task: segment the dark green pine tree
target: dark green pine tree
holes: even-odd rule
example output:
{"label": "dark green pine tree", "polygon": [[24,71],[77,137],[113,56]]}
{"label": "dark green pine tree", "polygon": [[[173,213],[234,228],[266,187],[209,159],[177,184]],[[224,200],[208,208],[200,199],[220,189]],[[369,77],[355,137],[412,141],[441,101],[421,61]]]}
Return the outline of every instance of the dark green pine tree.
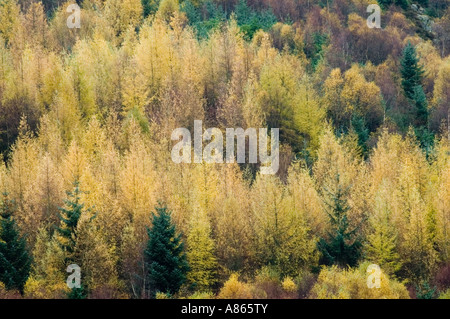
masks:
{"label": "dark green pine tree", "polygon": [[331,230],[328,234],[328,239],[320,238],[318,244],[318,248],[321,253],[320,264],[331,265],[338,265],[339,267],[356,266],[361,254],[361,249],[362,245],[356,233],[358,228],[350,229],[347,213],[350,209],[347,203],[347,197],[349,189],[344,189],[341,184],[339,175],[336,175],[336,183],[337,187],[335,191],[325,190],[330,197],[330,201],[325,201],[327,208],[327,212],[331,226]]}
{"label": "dark green pine tree", "polygon": [[362,154],[366,159],[368,155],[368,147],[367,142],[369,138],[370,133],[365,122],[365,121],[364,117],[356,113],[352,116],[351,123],[351,125],[358,137],[358,144],[361,148],[362,152]]}
{"label": "dark green pine tree", "polygon": [[24,286],[29,276],[31,263],[31,258],[27,249],[25,239],[21,237],[17,226],[12,216],[14,212],[14,203],[8,199],[7,194],[3,194],[3,198],[1,203],[0,210],[1,219],[0,224],[0,281],[3,282],[7,290],[17,290],[23,295]]}
{"label": "dark green pine tree", "polygon": [[87,299],[87,297],[88,293],[86,289],[82,284],[80,288],[72,288],[67,295],[67,298],[70,299]]}
{"label": "dark green pine tree", "polygon": [[383,9],[387,9],[389,6],[394,4],[404,9],[406,9],[408,6],[408,1],[406,0],[378,0],[378,2]]}
{"label": "dark green pine tree", "polygon": [[181,235],[176,233],[176,229],[171,220],[171,212],[164,206],[160,204],[159,207],[155,207],[156,213],[152,213],[152,227],[147,229],[149,238],[145,252],[145,262],[147,266],[150,289],[152,296],[159,292],[173,295],[178,291],[186,279],[186,274],[189,269],[184,249],[184,244],[181,239]]}
{"label": "dark green pine tree", "polygon": [[144,18],[148,17],[148,16],[153,14],[157,12],[159,6],[160,0],[141,0],[141,4],[143,9],[143,14]]}
{"label": "dark green pine tree", "polygon": [[64,200],[65,208],[59,208],[60,213],[59,217],[61,221],[61,227],[58,227],[57,230],[60,236],[59,243],[65,252],[66,256],[65,263],[68,265],[75,262],[75,251],[77,239],[77,228],[78,222],[84,209],[84,205],[85,204],[81,203],[80,196],[83,193],[80,189],[79,182],[75,180],[74,185],[74,190],[66,192],[68,198]]}
{"label": "dark green pine tree", "polygon": [[419,60],[416,54],[416,51],[413,45],[408,41],[408,45],[404,48],[401,63],[402,86],[406,97],[413,100],[415,95],[416,86],[421,86],[422,82],[422,76],[424,72],[422,66],[419,65]]}
{"label": "dark green pine tree", "polygon": [[414,123],[416,127],[426,127],[428,122],[428,116],[429,114],[428,109],[428,105],[425,93],[421,85],[418,85],[414,87],[413,92],[414,90],[413,98],[415,109],[415,113],[414,115],[415,119],[415,123]]}

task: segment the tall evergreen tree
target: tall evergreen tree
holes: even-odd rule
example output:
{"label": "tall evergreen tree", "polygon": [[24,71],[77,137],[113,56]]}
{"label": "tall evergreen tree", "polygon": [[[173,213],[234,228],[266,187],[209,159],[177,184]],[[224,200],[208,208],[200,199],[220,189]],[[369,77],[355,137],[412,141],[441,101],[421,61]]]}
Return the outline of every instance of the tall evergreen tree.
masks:
{"label": "tall evergreen tree", "polygon": [[361,249],[362,245],[356,233],[358,228],[350,229],[347,212],[350,208],[347,203],[347,199],[349,188],[344,188],[340,182],[339,173],[336,177],[336,189],[332,190],[324,189],[329,194],[330,200],[325,201],[327,208],[327,212],[331,226],[327,239],[321,237],[318,243],[318,248],[321,253],[320,263],[327,265],[337,265],[341,267],[356,266],[361,253]]}
{"label": "tall evergreen tree", "polygon": [[60,212],[59,216],[61,221],[61,227],[58,227],[57,230],[60,236],[59,238],[59,242],[66,254],[65,262],[67,265],[71,263],[75,262],[75,251],[77,240],[77,226],[80,218],[84,210],[84,205],[85,204],[81,203],[80,196],[82,192],[79,185],[79,181],[74,181],[74,190],[66,192],[68,198],[64,200],[65,207],[59,208]]}
{"label": "tall evergreen tree", "polygon": [[141,2],[143,9],[143,14],[144,18],[148,17],[150,15],[155,13],[158,9],[160,1],[158,0],[141,0]]}
{"label": "tall evergreen tree", "polygon": [[401,7],[401,8],[406,9],[408,5],[408,1],[406,0],[378,0],[378,2],[382,7],[383,9],[387,9],[389,6],[394,4]]}
{"label": "tall evergreen tree", "polygon": [[413,99],[415,107],[415,125],[419,127],[426,126],[428,122],[428,116],[429,114],[428,109],[428,105],[425,93],[421,85],[417,85],[412,89],[414,90]]}
{"label": "tall evergreen tree", "polygon": [[153,296],[158,292],[173,294],[177,292],[186,279],[186,274],[189,268],[184,250],[184,244],[181,238],[181,234],[177,234],[175,225],[171,222],[171,213],[166,206],[160,205],[156,208],[156,214],[152,212],[152,227],[147,229],[149,238],[145,252],[145,262],[148,268],[148,276],[150,287],[150,291]]}
{"label": "tall evergreen tree", "polygon": [[1,203],[0,210],[1,219],[0,224],[0,281],[3,282],[7,290],[17,289],[22,295],[24,290],[24,286],[29,276],[31,263],[31,258],[26,247],[26,242],[24,238],[20,236],[19,231],[14,219],[12,217],[14,210],[14,203],[8,200],[7,195],[3,193],[3,198]]}
{"label": "tall evergreen tree", "polygon": [[405,96],[410,99],[413,99],[415,94],[415,86],[421,86],[422,78],[424,71],[421,65],[418,64],[419,60],[417,56],[416,51],[413,45],[409,41],[407,45],[404,49],[401,61],[402,86],[404,91]]}
{"label": "tall evergreen tree", "polygon": [[[414,47],[409,41],[403,52],[401,63],[402,86],[406,97],[411,101],[413,106],[412,119],[410,122],[416,127],[422,128],[426,128],[428,123],[428,106],[426,97],[422,85],[422,78],[424,71],[422,66],[418,64],[419,60]],[[418,136],[421,140],[424,138]],[[422,140],[422,144],[425,144]]]}

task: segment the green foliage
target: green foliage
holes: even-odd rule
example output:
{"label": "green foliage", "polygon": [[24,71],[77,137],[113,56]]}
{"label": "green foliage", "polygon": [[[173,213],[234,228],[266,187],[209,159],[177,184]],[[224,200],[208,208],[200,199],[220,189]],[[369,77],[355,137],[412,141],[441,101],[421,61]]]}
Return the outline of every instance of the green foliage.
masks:
{"label": "green foliage", "polygon": [[415,120],[415,125],[418,127],[422,127],[427,125],[428,121],[428,105],[425,93],[421,85],[416,85],[413,89],[413,94],[412,99],[414,102],[415,108],[415,112],[414,116]]}
{"label": "green foliage", "polygon": [[417,285],[416,286],[416,298],[419,299],[435,299],[438,297],[437,288],[433,286],[430,285],[429,282],[425,281]]}
{"label": "green foliage", "polygon": [[367,142],[369,138],[369,130],[366,125],[365,120],[363,117],[356,113],[354,113],[352,117],[351,123],[352,127],[354,130],[358,137],[358,144],[361,148],[364,157],[367,157],[368,153],[368,147]]}
{"label": "green foliage", "polygon": [[330,194],[331,201],[326,201],[327,209],[331,230],[328,234],[328,239],[321,238],[318,243],[318,248],[322,255],[319,263],[327,265],[337,265],[341,267],[352,267],[356,265],[361,255],[361,242],[357,236],[357,228],[350,229],[347,213],[350,208],[347,203],[347,199],[349,188],[345,189],[339,181],[340,177],[336,175],[337,189],[333,190],[324,190]]}
{"label": "green foliage", "polygon": [[387,9],[390,5],[396,5],[404,9],[406,9],[408,5],[408,0],[378,0],[378,2],[383,9]]}
{"label": "green foliage", "polygon": [[77,242],[78,232],[77,226],[81,216],[85,210],[84,209],[85,204],[81,202],[80,196],[82,192],[79,185],[79,181],[75,181],[73,191],[66,191],[67,199],[64,199],[65,207],[59,208],[60,212],[59,216],[62,226],[57,228],[57,231],[60,236],[59,242],[66,255],[65,261],[67,265],[75,262],[74,256]]}
{"label": "green foliage", "polygon": [[31,258],[26,247],[26,242],[24,238],[20,236],[19,230],[13,217],[14,211],[14,203],[9,200],[6,194],[3,194],[3,197],[0,208],[0,276],[0,282],[3,282],[7,290],[17,289],[23,295],[25,284],[29,276],[31,263]]}
{"label": "green foliage", "polygon": [[422,82],[422,77],[424,72],[423,67],[419,64],[419,60],[417,56],[415,47],[409,41],[407,45],[404,49],[401,60],[401,65],[402,85],[405,96],[410,99],[414,99],[415,92],[419,93],[416,88],[417,86],[421,86]]}
{"label": "green foliage", "polygon": [[141,0],[141,2],[143,9],[143,14],[144,18],[148,17],[148,16],[156,13],[158,9],[160,2],[160,0]]}
{"label": "green foliage", "polygon": [[314,32],[312,35],[312,45],[305,45],[304,52],[308,59],[310,59],[310,65],[312,70],[315,71],[319,63],[323,60],[324,52],[324,47],[329,43],[329,38],[327,34],[319,32]]}
{"label": "green foliage", "polygon": [[202,39],[209,37],[210,32],[216,29],[226,21],[226,15],[221,6],[220,6],[211,0],[205,1],[202,7],[198,7],[193,4],[190,0],[186,0],[181,5],[181,12],[185,13],[189,21],[189,24],[194,27],[197,33],[197,38]]}
{"label": "green foliage", "polygon": [[261,29],[265,31],[269,30],[277,21],[276,17],[272,13],[271,9],[267,9],[260,12],[256,12],[249,7],[246,0],[240,0],[235,8],[236,21],[242,32],[246,40],[251,40],[256,32]]}
{"label": "green foliage", "polygon": [[68,294],[68,296],[67,294],[68,299],[86,299],[87,297],[87,291],[86,289],[82,284],[80,288],[72,288]]}
{"label": "green foliage", "polygon": [[200,12],[199,11],[190,0],[187,0],[182,2],[180,10],[185,13],[190,25],[194,25],[198,24],[201,20]]}
{"label": "green foliage", "polygon": [[153,295],[159,292],[173,294],[177,293],[179,289],[186,279],[186,274],[189,269],[184,250],[184,243],[182,242],[181,235],[176,233],[176,229],[171,220],[171,212],[164,206],[160,205],[159,207],[155,207],[156,213],[152,213],[152,227],[147,229],[149,239],[145,251],[145,261],[148,268],[147,274],[149,281],[150,289]]}

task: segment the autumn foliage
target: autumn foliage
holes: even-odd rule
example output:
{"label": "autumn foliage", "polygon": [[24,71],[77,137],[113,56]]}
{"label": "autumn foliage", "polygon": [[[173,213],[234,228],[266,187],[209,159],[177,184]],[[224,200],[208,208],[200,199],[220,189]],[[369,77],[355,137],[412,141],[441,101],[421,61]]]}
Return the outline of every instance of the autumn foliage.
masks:
{"label": "autumn foliage", "polygon": [[[79,264],[87,298],[408,298],[410,291],[427,284],[444,297],[449,295],[448,265],[450,261],[450,52],[448,3],[431,0],[425,11],[434,21],[433,30],[426,30],[413,18],[407,1],[378,1],[382,6],[382,29],[369,29],[366,24],[366,7],[372,0],[307,1],[125,0],[85,0],[81,2],[81,29],[66,26],[68,1],[3,0],[0,5],[0,189],[16,205],[12,217],[32,261],[23,285],[0,284],[0,298],[65,298],[71,294],[66,284],[68,264]],[[171,131],[181,127],[193,130],[194,120],[203,120],[205,127],[230,128],[280,128],[280,169],[276,176],[259,174],[260,164],[175,164],[171,159]],[[169,285],[149,275],[157,272],[159,233],[153,233],[155,207],[161,204],[171,213],[159,231],[171,229],[176,236],[163,241],[184,259],[177,282]],[[368,264],[378,264],[382,270],[382,290],[368,289],[366,282]],[[161,278],[170,282],[170,276],[162,273]]]}

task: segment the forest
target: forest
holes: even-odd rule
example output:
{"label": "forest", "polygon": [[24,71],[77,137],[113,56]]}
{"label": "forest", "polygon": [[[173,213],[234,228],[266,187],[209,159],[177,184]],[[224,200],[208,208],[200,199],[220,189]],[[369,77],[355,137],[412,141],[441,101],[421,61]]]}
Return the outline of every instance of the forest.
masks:
{"label": "forest", "polygon": [[[230,299],[410,299],[450,299],[450,2],[446,0],[191,0],[0,0],[0,299]],[[171,133],[179,127],[193,131],[194,121],[203,121],[204,127],[227,128],[280,128],[279,169],[276,175],[260,174],[261,163],[173,163]],[[378,4],[381,9],[381,29],[367,26],[369,4]],[[68,26],[74,2],[80,7],[80,28]],[[81,285],[70,287],[68,278],[73,265],[79,266]],[[377,287],[368,286],[370,264],[379,266]]]}

